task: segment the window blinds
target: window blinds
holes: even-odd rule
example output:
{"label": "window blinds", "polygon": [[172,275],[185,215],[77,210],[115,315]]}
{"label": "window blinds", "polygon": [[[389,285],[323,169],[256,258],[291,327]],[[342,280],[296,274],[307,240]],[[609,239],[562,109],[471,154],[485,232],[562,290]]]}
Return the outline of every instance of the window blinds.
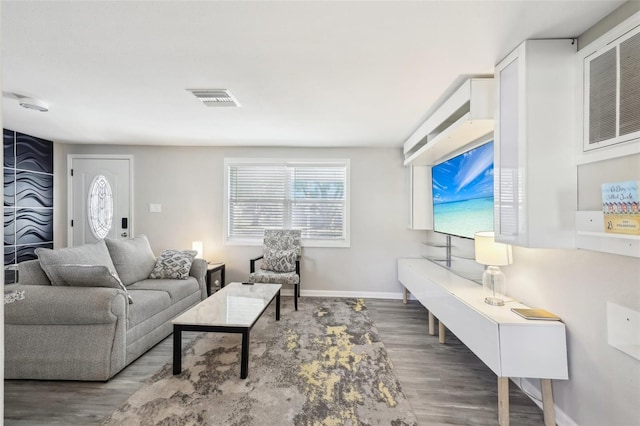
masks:
{"label": "window blinds", "polygon": [[340,240],[346,238],[346,225],[347,205],[346,201],[347,167],[345,163],[314,164],[290,163],[258,164],[238,163],[228,165],[228,239],[251,239],[262,238],[264,228],[290,228],[302,230],[302,239],[327,240]]}

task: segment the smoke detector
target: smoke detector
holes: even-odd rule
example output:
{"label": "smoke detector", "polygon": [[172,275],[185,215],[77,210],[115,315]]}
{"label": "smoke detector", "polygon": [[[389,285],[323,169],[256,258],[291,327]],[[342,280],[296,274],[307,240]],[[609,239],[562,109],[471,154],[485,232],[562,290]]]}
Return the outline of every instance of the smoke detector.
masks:
{"label": "smoke detector", "polygon": [[186,89],[190,92],[203,103],[206,107],[239,107],[241,106],[229,90],[225,89]]}
{"label": "smoke detector", "polygon": [[41,100],[33,98],[24,97],[19,99],[19,105],[25,108],[34,110],[42,112],[47,112],[49,109],[47,103]]}

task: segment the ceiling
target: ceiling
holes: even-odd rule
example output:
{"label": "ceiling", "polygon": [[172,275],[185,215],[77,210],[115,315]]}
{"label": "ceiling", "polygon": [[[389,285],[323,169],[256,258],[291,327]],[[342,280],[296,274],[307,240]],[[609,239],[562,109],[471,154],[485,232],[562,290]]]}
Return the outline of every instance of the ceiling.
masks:
{"label": "ceiling", "polygon": [[[49,1],[3,0],[1,13],[2,109],[4,127],[59,142],[100,144],[335,147],[348,146],[398,147],[422,123],[437,102],[467,75],[491,74],[496,63],[525,39],[576,37],[623,3],[615,0],[595,1],[359,1]],[[207,108],[185,89],[221,89],[229,89],[241,104],[241,108]],[[18,97],[35,97],[48,103],[50,111],[45,113],[20,108]]]}

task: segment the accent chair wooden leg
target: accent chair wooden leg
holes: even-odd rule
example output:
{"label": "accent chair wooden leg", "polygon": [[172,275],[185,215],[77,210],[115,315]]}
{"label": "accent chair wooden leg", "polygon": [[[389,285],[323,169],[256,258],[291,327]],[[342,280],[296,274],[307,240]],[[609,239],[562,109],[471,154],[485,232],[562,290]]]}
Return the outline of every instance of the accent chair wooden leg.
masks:
{"label": "accent chair wooden leg", "polygon": [[403,304],[408,304],[408,293],[409,293],[407,289],[403,287]]}
{"label": "accent chair wooden leg", "polygon": [[555,409],[553,399],[552,383],[550,379],[540,379],[542,395],[544,420],[545,426],[556,426]]}
{"label": "accent chair wooden leg", "polygon": [[429,335],[434,336],[435,334],[435,318],[431,311],[429,311],[428,314],[428,329]]}
{"label": "accent chair wooden leg", "polygon": [[438,332],[439,336],[439,343],[441,344],[445,344],[445,327],[443,323],[439,320],[438,319],[439,328]]}
{"label": "accent chair wooden leg", "polygon": [[295,311],[299,310],[298,309],[298,290],[299,286],[297,283],[294,288],[294,303]]}
{"label": "accent chair wooden leg", "polygon": [[498,424],[501,426],[509,426],[509,377],[498,377]]}

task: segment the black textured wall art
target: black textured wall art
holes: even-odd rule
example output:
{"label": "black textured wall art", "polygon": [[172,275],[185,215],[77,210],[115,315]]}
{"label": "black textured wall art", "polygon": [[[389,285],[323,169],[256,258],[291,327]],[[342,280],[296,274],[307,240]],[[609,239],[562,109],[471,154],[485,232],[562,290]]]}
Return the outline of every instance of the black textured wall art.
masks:
{"label": "black textured wall art", "polygon": [[5,283],[10,284],[16,282],[16,272],[5,268],[26,260],[35,259],[34,250],[38,247],[53,248],[53,142],[9,130],[3,128],[4,170],[4,249]]}

